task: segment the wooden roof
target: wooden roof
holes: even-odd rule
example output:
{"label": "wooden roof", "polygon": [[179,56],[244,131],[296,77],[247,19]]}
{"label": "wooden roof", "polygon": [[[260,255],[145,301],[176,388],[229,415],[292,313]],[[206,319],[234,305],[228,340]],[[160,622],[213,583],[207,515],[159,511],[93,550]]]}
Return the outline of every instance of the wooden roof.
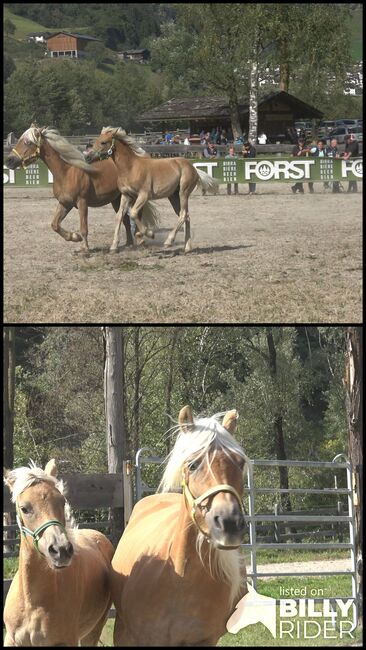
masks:
{"label": "wooden roof", "polygon": [[[138,121],[153,121],[191,119],[206,119],[229,118],[230,114],[228,100],[224,97],[209,97],[174,98],[157,107],[144,112],[139,116]],[[292,95],[283,91],[266,94],[258,103],[259,109],[266,110],[271,110],[271,104],[272,100],[281,100],[288,104],[294,114],[294,118],[315,118],[320,119],[324,114],[318,110]],[[240,115],[245,116],[249,111],[248,104],[242,100],[239,104]]]}
{"label": "wooden roof", "polygon": [[75,33],[72,33],[61,31],[58,32],[52,33],[51,35],[47,37],[47,41],[48,40],[56,35],[63,34],[67,36],[71,36],[74,37],[78,39],[82,39],[96,41],[97,41],[101,40],[94,37],[89,36]]}

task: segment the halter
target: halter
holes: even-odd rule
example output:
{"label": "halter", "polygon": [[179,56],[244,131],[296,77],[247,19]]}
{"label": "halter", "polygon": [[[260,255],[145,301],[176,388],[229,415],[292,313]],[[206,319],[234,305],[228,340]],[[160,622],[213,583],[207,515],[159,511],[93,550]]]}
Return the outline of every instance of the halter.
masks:
{"label": "halter", "polygon": [[14,147],[11,151],[21,160],[21,163],[24,170],[28,165],[29,165],[36,161],[40,156],[40,142],[41,140],[40,133],[38,139],[36,143],[36,149],[35,153],[32,154],[23,158],[17,151]]}
{"label": "halter", "polygon": [[[196,519],[196,509],[205,499],[220,492],[228,492],[233,494],[236,498],[239,504],[242,513],[244,516],[244,511],[240,496],[236,490],[231,486],[227,484],[218,484],[207,490],[203,494],[196,498],[192,494],[186,481],[185,476],[183,471],[181,484],[183,489],[183,494],[187,504],[190,509],[190,515],[194,523],[207,540],[209,540],[209,535],[200,526]],[[233,549],[237,547],[229,547]]]}
{"label": "halter", "polygon": [[103,152],[98,152],[99,161],[100,160],[104,160],[109,158],[110,157],[111,157],[115,150],[115,137],[112,137],[112,141],[111,146],[108,150],[107,152],[101,153]]}
{"label": "halter", "polygon": [[66,528],[62,523],[57,520],[50,520],[40,526],[34,531],[32,531],[23,525],[21,519],[21,515],[18,504],[16,504],[16,520],[21,533],[26,538],[27,534],[33,539],[33,543],[37,551],[42,555],[43,555],[39,550],[38,545],[40,538],[41,534],[50,526],[54,525],[58,525],[63,531],[67,538]]}

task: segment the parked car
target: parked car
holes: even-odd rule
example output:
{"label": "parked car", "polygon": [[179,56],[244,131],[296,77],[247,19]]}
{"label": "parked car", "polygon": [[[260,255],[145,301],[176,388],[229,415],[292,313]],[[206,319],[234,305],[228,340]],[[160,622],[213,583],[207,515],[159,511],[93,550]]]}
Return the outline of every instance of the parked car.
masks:
{"label": "parked car", "polygon": [[334,120],[324,120],[319,123],[318,130],[318,136],[321,137],[327,136],[329,132],[335,128],[336,128],[336,121]]}
{"label": "parked car", "polygon": [[362,127],[357,126],[355,127],[340,126],[330,132],[326,139],[328,144],[331,138],[337,138],[338,144],[344,144],[346,135],[353,133],[356,137],[356,141],[363,141],[363,132]]}
{"label": "parked car", "polygon": [[298,137],[303,136],[311,136],[313,127],[312,122],[308,121],[297,121],[293,123],[296,129]]}
{"label": "parked car", "polygon": [[359,120],[357,119],[346,118],[342,119],[339,119],[335,121],[335,128],[337,128],[339,126],[347,126],[349,127],[358,126],[358,124]]}

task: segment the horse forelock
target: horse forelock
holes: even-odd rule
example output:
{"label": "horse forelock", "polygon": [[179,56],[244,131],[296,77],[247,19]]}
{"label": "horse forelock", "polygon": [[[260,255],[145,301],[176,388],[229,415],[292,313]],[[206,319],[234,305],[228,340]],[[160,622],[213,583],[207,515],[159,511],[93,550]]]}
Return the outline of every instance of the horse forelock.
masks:
{"label": "horse forelock", "polygon": [[25,131],[19,139],[27,139],[34,144],[37,144],[39,139],[39,129],[35,127],[30,127]]}
{"label": "horse forelock", "polygon": [[[13,483],[11,493],[11,500],[15,503],[19,495],[23,493],[28,488],[41,482],[45,482],[51,484],[64,496],[67,490],[64,480],[60,480],[48,474],[41,468],[36,466],[34,462],[30,461],[29,466],[17,468],[9,472],[4,480],[6,483],[9,478]],[[65,517],[67,526],[72,528],[76,526],[75,522],[72,516],[70,504],[66,500],[65,505]]]}
{"label": "horse forelock", "polygon": [[192,425],[188,425],[189,429],[187,432],[181,430],[179,425],[174,427],[172,431],[173,435],[178,432],[178,435],[174,446],[167,458],[167,465],[158,489],[163,492],[173,490],[181,486],[182,468],[186,462],[204,456],[209,468],[212,460],[209,456],[209,452],[213,445],[215,450],[221,449],[228,455],[235,453],[245,459],[245,467],[247,470],[250,462],[239,444],[227,430],[219,423],[218,419],[223,417],[224,413],[218,413],[210,418],[204,418],[196,419]]}

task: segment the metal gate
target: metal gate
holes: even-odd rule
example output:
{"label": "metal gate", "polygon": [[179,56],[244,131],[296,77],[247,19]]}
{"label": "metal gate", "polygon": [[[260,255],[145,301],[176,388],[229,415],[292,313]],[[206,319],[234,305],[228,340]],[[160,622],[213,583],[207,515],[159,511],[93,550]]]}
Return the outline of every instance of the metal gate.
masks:
{"label": "metal gate", "polygon": [[[299,576],[297,572],[257,572],[257,551],[263,549],[304,549],[308,550],[325,549],[346,549],[350,550],[351,571],[316,571],[302,572],[301,576],[350,575],[352,584],[352,596],[338,595],[328,599],[333,602],[336,598],[344,600],[353,600],[353,626],[357,624],[357,604],[355,532],[354,506],[352,492],[352,468],[350,462],[345,455],[339,454],[330,462],[275,460],[251,460],[252,467],[248,473],[247,496],[248,494],[248,515],[246,519],[249,525],[249,543],[241,545],[243,549],[249,549],[251,557],[251,565],[247,572],[248,577],[252,578],[253,586],[255,590],[258,578],[266,577]],[[277,514],[255,514],[255,498],[259,493],[266,494],[281,493],[331,495],[347,495],[348,514],[326,515],[298,514],[294,515],[283,513]],[[316,523],[331,522],[348,522],[349,532],[349,542],[304,543],[300,542],[284,543],[275,542],[263,543],[257,541],[257,523],[266,522],[294,524],[308,521]],[[314,468],[329,470],[341,469],[346,471],[347,483],[347,488],[338,488],[336,474],[334,473],[335,484],[333,488],[291,488],[285,489],[262,487],[255,487],[255,467],[270,467],[292,467],[305,468],[310,470]],[[144,447],[137,452],[135,463],[135,501],[141,499],[144,494],[156,492],[156,487],[147,484],[142,477],[142,471],[145,464],[163,464],[163,459],[155,455],[151,449]],[[319,597],[312,600],[321,602],[325,597]]]}

